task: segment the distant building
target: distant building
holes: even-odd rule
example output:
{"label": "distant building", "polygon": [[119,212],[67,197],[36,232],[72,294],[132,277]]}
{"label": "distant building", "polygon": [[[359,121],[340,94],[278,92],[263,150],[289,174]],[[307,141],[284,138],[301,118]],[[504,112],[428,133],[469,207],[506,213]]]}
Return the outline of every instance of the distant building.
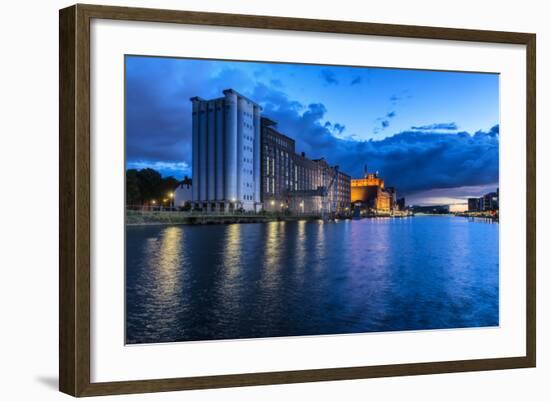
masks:
{"label": "distant building", "polygon": [[468,211],[471,212],[476,212],[480,210],[480,198],[468,198]]}
{"label": "distant building", "polygon": [[390,207],[392,210],[396,208],[397,200],[397,194],[395,188],[396,187],[386,187],[385,190],[390,196],[391,198],[390,203],[391,201]]}
{"label": "distant building", "polygon": [[364,176],[365,177],[357,179],[351,179],[351,202],[368,208],[383,212],[389,212],[393,210],[396,196],[395,189],[392,187],[386,189],[383,179],[379,177],[377,173],[368,173],[366,166]]}
{"label": "distant building", "polygon": [[496,192],[492,192],[487,194],[480,198],[480,210],[485,211],[492,211],[498,209],[498,201],[497,194]]}
{"label": "distant building", "polygon": [[471,212],[496,211],[499,209],[499,188],[497,188],[497,191],[488,193],[478,198],[468,198],[468,211]]}
{"label": "distant building", "polygon": [[405,210],[406,205],[405,204],[405,199],[406,198],[402,197],[398,199],[396,203],[397,209],[401,211]]}
{"label": "distant building", "polygon": [[384,190],[380,189],[379,190],[377,196],[375,205],[375,209],[378,211],[385,212],[390,212],[392,209],[392,198],[391,194]]}
{"label": "distant building", "polygon": [[194,207],[207,211],[233,211],[241,208],[248,211],[261,211],[261,157],[260,118],[261,106],[231,89],[223,91],[224,96],[216,99],[206,100],[196,97],[191,98],[192,104],[192,142],[193,178],[192,195]]}
{"label": "distant building", "polygon": [[186,204],[191,203],[193,199],[192,186],[192,180],[186,176],[183,181],[181,181],[177,187],[174,192],[174,207],[179,208],[186,206]]}
{"label": "distant building", "polygon": [[377,174],[369,173],[365,172],[365,177],[358,179],[351,179],[351,203],[359,202],[367,204],[371,207],[374,207],[376,199],[380,190],[384,189],[384,180],[378,177]]}

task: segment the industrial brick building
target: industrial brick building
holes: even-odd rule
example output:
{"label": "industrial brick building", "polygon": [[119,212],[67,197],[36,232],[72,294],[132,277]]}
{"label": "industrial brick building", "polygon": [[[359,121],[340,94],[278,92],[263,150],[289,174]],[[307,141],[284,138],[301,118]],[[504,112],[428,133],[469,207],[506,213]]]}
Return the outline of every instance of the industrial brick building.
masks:
{"label": "industrial brick building", "polygon": [[291,138],[278,131],[276,122],[263,116],[261,120],[262,128],[262,198],[265,211],[275,211],[288,210],[294,213],[302,213],[307,214],[328,212],[326,213],[342,212],[349,208],[350,198],[350,176],[329,165],[325,159],[308,159],[304,153],[297,154],[295,150],[295,141]]}

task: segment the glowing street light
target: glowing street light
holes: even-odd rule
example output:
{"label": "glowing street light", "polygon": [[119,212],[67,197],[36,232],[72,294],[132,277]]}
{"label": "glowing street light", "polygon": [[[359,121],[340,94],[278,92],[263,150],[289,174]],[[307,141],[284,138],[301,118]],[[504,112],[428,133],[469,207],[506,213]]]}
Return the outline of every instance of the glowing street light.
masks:
{"label": "glowing street light", "polygon": [[173,204],[174,193],[173,192],[169,192],[168,195],[170,201],[169,206],[171,210],[173,206]]}

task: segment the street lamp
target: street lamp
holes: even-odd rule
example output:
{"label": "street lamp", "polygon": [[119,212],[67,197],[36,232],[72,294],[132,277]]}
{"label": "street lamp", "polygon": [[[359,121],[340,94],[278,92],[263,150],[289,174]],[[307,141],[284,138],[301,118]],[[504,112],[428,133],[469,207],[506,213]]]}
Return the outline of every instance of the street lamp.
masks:
{"label": "street lamp", "polygon": [[169,195],[170,203],[170,210],[174,209],[173,208],[173,202],[174,194],[173,192],[169,192],[168,197]]}

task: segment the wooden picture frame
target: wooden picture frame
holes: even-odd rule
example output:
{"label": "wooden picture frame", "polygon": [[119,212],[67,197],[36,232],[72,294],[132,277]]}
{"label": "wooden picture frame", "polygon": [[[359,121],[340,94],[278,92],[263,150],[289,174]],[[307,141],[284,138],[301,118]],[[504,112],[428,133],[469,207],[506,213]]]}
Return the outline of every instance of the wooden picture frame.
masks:
{"label": "wooden picture frame", "polygon": [[[536,362],[536,293],[535,260],[536,234],[535,131],[536,111],[535,107],[536,39],[535,34],[383,24],[259,16],[101,6],[80,4],[60,10],[59,20],[60,34],[59,109],[60,139],[60,178],[59,207],[60,240],[59,335],[59,391],[75,396],[87,396],[243,386],[353,379],[455,372],[534,367]],[[527,117],[526,121],[527,143],[527,185],[526,300],[526,357],[515,357],[373,366],[192,377],[93,383],[90,379],[90,295],[90,103],[90,21],[95,18],[118,20],[192,24],[225,27],[262,28],[281,30],[384,36],[526,45],[527,95]]]}

